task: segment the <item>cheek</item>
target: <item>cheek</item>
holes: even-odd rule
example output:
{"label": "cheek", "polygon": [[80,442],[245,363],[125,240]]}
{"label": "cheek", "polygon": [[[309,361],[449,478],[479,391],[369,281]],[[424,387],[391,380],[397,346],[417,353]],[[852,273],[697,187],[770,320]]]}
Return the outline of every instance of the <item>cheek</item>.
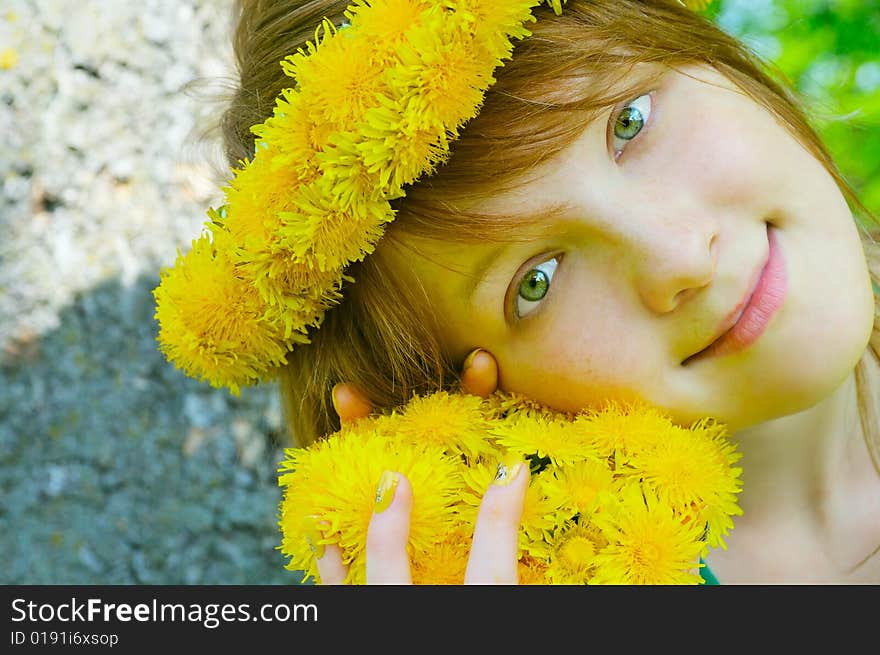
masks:
{"label": "cheek", "polygon": [[[505,390],[521,393],[559,410],[575,412],[611,400],[625,401],[643,397],[641,391],[654,384],[650,371],[659,371],[656,349],[650,346],[652,342],[643,338],[631,318],[625,318],[620,308],[607,307],[590,313],[573,311],[555,315],[550,328],[534,327],[534,336],[524,335],[509,344],[499,356],[500,375],[499,384]],[[620,325],[629,325],[625,335]]]}

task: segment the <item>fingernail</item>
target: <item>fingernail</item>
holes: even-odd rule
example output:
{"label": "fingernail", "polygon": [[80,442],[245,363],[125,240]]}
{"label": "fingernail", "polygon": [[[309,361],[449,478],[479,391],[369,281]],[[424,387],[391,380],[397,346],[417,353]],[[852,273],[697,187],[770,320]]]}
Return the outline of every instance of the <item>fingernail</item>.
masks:
{"label": "fingernail", "polygon": [[523,460],[517,456],[513,455],[508,455],[498,463],[496,474],[492,484],[499,486],[504,486],[511,483],[517,476],[522,469],[524,464]]}
{"label": "fingernail", "polygon": [[479,348],[471,352],[466,358],[463,364],[462,370],[465,370],[471,367],[473,364],[477,355],[483,350]]}
{"label": "fingernail", "polygon": [[317,517],[310,517],[306,520],[305,525],[306,539],[310,548],[317,559],[321,559],[324,555],[325,551],[325,545],[321,542],[324,536],[318,528]]}
{"label": "fingernail", "polygon": [[396,473],[389,471],[385,471],[381,477],[377,489],[375,500],[374,513],[377,514],[383,512],[391,505],[399,479]]}

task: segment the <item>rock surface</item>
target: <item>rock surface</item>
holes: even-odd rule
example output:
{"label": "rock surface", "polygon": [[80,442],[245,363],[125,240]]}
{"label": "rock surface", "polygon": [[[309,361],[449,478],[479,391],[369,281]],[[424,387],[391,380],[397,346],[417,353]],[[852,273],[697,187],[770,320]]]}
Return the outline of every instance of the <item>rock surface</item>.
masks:
{"label": "rock surface", "polygon": [[282,456],[280,411],[274,387],[246,388],[238,398],[185,377],[158,353],[152,293],[162,269],[197,236],[223,180],[218,144],[210,128],[221,106],[218,92],[231,73],[229,43],[231,0],[142,0],[138,3],[89,0],[7,0],[0,9],[0,498],[0,549],[5,554],[0,584],[296,584],[299,574],[284,570],[276,514],[281,496],[275,471]]}

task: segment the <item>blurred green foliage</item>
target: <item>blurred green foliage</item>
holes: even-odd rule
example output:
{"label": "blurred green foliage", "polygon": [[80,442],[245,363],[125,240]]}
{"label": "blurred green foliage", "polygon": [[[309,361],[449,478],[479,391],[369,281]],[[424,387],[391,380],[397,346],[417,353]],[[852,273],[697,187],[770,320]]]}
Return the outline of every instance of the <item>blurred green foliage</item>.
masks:
{"label": "blurred green foliage", "polygon": [[716,0],[706,13],[724,30],[744,41],[766,61],[777,68],[805,102],[815,127],[825,140],[845,178],[849,181],[866,207],[880,219],[880,0]]}

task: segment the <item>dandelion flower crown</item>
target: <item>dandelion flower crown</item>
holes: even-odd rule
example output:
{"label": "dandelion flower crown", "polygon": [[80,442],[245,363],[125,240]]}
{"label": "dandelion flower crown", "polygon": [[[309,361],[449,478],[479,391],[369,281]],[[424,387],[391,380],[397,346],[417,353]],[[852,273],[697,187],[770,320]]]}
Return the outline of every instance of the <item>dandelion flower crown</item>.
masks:
{"label": "dandelion flower crown", "polygon": [[[326,311],[340,301],[348,265],[369,255],[395,215],[389,201],[405,196],[405,187],[433,171],[449,157],[449,147],[467,121],[477,114],[496,71],[511,56],[514,41],[528,36],[533,9],[544,2],[559,15],[566,0],[353,0],[345,12],[348,24],[341,30],[325,19],[316,31],[314,40],[281,62],[282,70],[296,82],[277,97],[272,117],[251,128],[256,138],[254,157],[241,162],[225,189],[225,204],[208,212],[209,220],[187,254],[179,254],[173,267],[162,271],[160,284],[154,291],[159,346],[165,356],[186,374],[239,394],[240,387],[271,378],[295,345],[309,343],[308,331],[319,327]],[[703,9],[707,0],[678,0],[692,9]]]}

